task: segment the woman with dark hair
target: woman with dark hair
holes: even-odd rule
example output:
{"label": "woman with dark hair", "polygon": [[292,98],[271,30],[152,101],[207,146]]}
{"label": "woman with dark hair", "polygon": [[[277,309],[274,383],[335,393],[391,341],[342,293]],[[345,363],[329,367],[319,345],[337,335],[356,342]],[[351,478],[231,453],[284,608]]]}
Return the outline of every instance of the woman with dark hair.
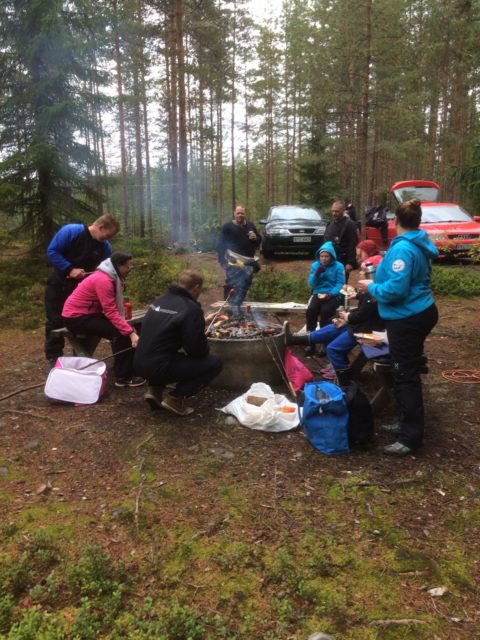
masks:
{"label": "woman with dark hair", "polygon": [[116,380],[115,385],[119,387],[133,387],[140,386],[146,382],[143,378],[133,377],[133,349],[137,346],[138,336],[134,328],[127,323],[124,317],[123,304],[123,292],[125,279],[132,268],[132,255],[121,252],[114,252],[111,257],[101,262],[95,272],[83,280],[67,299],[63,308],[62,315],[66,328],[73,333],[91,335],[110,339],[113,353],[119,353],[115,356],[114,365]]}
{"label": "woman with dark hair", "polygon": [[438,311],[430,288],[431,262],[438,255],[438,251],[424,230],[419,229],[422,211],[419,200],[411,200],[401,203],[395,213],[396,236],[392,241],[389,249],[377,269],[374,282],[363,279],[356,284],[359,291],[367,291],[376,298],[380,315],[385,322],[391,356],[395,395],[399,408],[399,425],[389,431],[398,435],[398,441],[384,448],[384,453],[398,457],[407,455],[422,445],[424,426],[424,412],[420,374],[425,364],[423,352],[425,339],[438,321]]}

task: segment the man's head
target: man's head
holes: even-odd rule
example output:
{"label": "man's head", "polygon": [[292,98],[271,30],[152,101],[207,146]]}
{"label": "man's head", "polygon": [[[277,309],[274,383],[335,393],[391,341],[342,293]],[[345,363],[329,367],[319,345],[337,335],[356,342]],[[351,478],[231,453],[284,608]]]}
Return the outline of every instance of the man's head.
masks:
{"label": "man's head", "polygon": [[331,209],[332,217],[335,222],[337,222],[341,220],[344,216],[345,212],[345,207],[342,201],[336,201],[332,204]]}
{"label": "man's head", "polygon": [[178,285],[186,290],[194,299],[198,298],[202,290],[203,284],[203,277],[200,272],[193,269],[187,269],[182,272],[179,277],[178,281]]}
{"label": "man's head", "polygon": [[101,242],[102,241],[109,240],[117,234],[119,230],[119,223],[113,215],[109,214],[104,214],[94,221],[88,228],[91,236],[96,240]]}
{"label": "man's head", "polygon": [[233,215],[233,219],[236,224],[242,225],[245,223],[246,215],[245,207],[242,205],[237,205],[234,211]]}

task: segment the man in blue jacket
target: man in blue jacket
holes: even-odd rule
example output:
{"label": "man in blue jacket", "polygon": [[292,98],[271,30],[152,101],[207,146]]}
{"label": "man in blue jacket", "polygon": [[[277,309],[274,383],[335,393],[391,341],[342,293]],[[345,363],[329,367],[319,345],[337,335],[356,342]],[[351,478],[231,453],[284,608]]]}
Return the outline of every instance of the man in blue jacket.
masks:
{"label": "man in blue jacket", "polygon": [[45,354],[49,364],[53,366],[57,358],[63,355],[64,337],[51,333],[52,330],[62,327],[64,323],[61,314],[66,299],[86,275],[95,270],[101,262],[112,255],[112,247],[108,241],[119,231],[118,221],[110,214],[104,214],[90,225],[76,224],[68,224],[62,227],[53,238],[47,249],[47,257],[53,268],[48,277],[45,293],[46,324],[45,329]]}

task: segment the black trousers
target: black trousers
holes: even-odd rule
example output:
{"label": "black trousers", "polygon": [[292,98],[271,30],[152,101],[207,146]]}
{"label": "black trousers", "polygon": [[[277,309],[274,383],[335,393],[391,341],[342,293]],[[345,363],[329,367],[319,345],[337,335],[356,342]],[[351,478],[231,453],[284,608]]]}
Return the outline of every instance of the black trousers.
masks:
{"label": "black trousers", "polygon": [[64,320],[61,315],[65,301],[70,294],[74,290],[78,283],[72,279],[62,279],[54,272],[48,276],[44,299],[45,303],[46,322],[45,325],[45,355],[48,360],[53,360],[63,355],[64,339],[61,335],[52,334],[51,331],[65,326]]}
{"label": "black trousers", "polygon": [[336,295],[328,299],[319,299],[316,294],[313,294],[308,306],[306,313],[306,329],[310,332],[316,330],[318,318],[320,317],[320,327],[327,325],[335,314],[336,309],[341,303],[341,298]]}
{"label": "black trousers", "polygon": [[[180,397],[188,397],[196,394],[220,373],[223,365],[221,359],[217,356],[210,354],[202,358],[192,358],[178,351],[174,356],[169,365],[165,368],[163,363],[157,372],[153,371],[146,376],[149,384],[153,386],[164,386],[167,384],[175,382],[177,387],[171,394]],[[140,370],[143,370],[140,365]]]}
{"label": "black trousers", "polygon": [[438,309],[434,304],[422,312],[407,318],[385,321],[393,370],[394,390],[399,410],[399,422],[401,430],[398,441],[409,447],[415,448],[421,445],[424,431],[424,412],[420,372],[425,363],[424,353],[424,343],[426,338],[438,321]]}
{"label": "black trousers", "polygon": [[104,315],[100,314],[93,314],[71,318],[63,318],[62,323],[67,329],[73,333],[98,336],[107,339],[111,341],[112,353],[116,353],[125,349],[131,349],[114,357],[114,370],[116,378],[131,379],[133,372],[133,358],[134,352],[131,346],[131,341],[129,335],[122,335]]}

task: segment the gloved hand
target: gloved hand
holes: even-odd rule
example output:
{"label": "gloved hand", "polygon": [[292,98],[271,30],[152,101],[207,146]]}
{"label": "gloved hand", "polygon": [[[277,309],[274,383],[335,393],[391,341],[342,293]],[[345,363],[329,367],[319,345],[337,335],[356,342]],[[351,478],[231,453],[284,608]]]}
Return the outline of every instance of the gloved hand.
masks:
{"label": "gloved hand", "polygon": [[314,274],[315,279],[316,278],[320,276],[320,275],[326,271],[325,267],[321,265],[319,265],[316,270]]}

